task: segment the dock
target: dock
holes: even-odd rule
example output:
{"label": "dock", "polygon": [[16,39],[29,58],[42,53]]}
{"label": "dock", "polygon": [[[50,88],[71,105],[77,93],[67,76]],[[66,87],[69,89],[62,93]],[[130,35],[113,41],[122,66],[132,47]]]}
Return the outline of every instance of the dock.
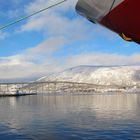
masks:
{"label": "dock", "polygon": [[[36,95],[37,93],[37,91],[35,89],[29,88],[31,86],[29,82],[25,82],[27,83],[0,83],[0,97],[16,96],[23,96],[32,95]],[[27,87],[28,84],[28,89]]]}

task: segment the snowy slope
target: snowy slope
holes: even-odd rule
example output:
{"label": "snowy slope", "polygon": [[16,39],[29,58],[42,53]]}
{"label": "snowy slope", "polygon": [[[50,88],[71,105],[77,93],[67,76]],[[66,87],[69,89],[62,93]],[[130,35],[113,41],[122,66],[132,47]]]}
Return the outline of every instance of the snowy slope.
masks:
{"label": "snowy slope", "polygon": [[123,66],[105,67],[87,66],[80,66],[72,68],[71,68],[59,73],[53,74],[42,78],[37,81],[68,81],[75,82],[90,83],[100,85],[109,85],[126,86],[132,86],[139,85],[140,83],[140,66]]}

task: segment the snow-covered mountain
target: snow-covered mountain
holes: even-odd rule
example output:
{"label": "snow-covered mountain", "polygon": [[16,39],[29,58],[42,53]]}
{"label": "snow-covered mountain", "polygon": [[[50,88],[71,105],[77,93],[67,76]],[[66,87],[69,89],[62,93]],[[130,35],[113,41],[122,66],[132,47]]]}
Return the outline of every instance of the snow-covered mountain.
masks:
{"label": "snow-covered mountain", "polygon": [[98,85],[103,85],[128,86],[135,86],[140,85],[140,66],[112,66],[114,67],[108,66],[104,67],[100,66],[77,66],[79,67],[74,67],[66,70],[62,72],[50,75],[42,78],[36,81],[64,81],[75,82],[90,83]]}

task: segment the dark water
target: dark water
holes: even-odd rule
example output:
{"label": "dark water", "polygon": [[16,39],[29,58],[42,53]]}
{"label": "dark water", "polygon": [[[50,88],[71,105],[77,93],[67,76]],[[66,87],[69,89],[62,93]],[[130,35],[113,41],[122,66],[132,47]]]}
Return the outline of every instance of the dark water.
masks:
{"label": "dark water", "polygon": [[136,94],[132,95],[121,95],[87,95],[55,96],[42,95],[21,97],[15,98],[16,97],[0,98],[0,140],[63,140],[111,140],[140,140],[140,95]]}

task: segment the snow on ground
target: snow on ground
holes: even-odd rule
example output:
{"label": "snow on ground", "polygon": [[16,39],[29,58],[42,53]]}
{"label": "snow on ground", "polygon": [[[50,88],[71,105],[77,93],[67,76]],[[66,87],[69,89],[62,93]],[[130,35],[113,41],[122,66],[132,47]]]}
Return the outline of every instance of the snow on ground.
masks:
{"label": "snow on ground", "polygon": [[44,77],[37,81],[64,81],[75,82],[90,83],[98,85],[104,85],[129,86],[135,86],[140,85],[140,66],[115,66],[111,67],[111,66],[106,67],[98,66],[77,66],[79,67],[75,67],[65,70],[62,72],[54,74]]}

